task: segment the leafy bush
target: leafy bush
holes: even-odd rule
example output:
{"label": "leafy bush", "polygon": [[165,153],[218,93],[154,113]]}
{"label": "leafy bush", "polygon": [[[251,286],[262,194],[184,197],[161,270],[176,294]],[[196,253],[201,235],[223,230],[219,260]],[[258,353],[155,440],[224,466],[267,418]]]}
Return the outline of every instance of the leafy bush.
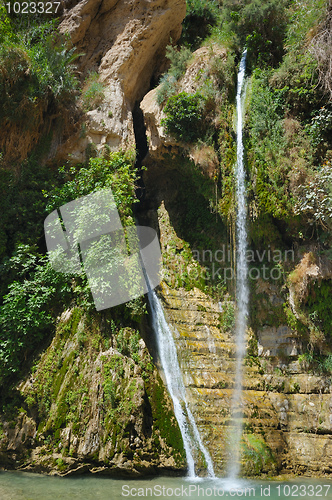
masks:
{"label": "leafy bush", "polygon": [[168,98],[175,94],[176,90],[176,83],[179,78],[185,73],[187,66],[189,60],[191,56],[191,52],[188,48],[184,47],[177,49],[169,45],[166,49],[166,56],[170,61],[170,67],[167,73],[162,77],[160,82],[160,86],[157,93],[157,101],[159,105],[163,104]]}
{"label": "leafy bush", "polygon": [[236,67],[234,58],[234,54],[229,50],[227,53],[226,59],[221,59],[220,56],[215,56],[211,61],[209,72],[211,76],[215,79],[218,86],[221,94],[224,101],[228,100],[232,101],[235,97],[236,81]]}
{"label": "leafy bush", "polygon": [[328,105],[321,107],[311,120],[311,122],[305,127],[311,139],[312,145],[315,151],[316,162],[319,163],[323,160],[328,151],[328,150],[332,148],[332,112],[331,105]]}
{"label": "leafy bush", "polygon": [[[4,259],[0,267],[1,291],[4,296],[0,308],[0,386],[19,374],[20,370],[42,343],[54,330],[56,318],[66,305],[71,301],[85,308],[93,308],[93,301],[85,274],[72,276],[57,272],[52,269],[47,258],[40,255],[35,247],[19,244],[12,257]],[[72,200],[107,187],[111,187],[123,222],[130,225],[134,223],[132,215],[132,205],[135,200],[135,186],[136,170],[133,165],[135,159],[131,153],[110,153],[108,158],[90,158],[88,165],[61,169],[62,185],[50,187],[49,183],[41,184],[39,178],[40,193],[36,192],[34,197],[28,196],[29,207],[23,204],[20,208],[26,214],[27,218],[22,217],[22,224],[37,224],[37,228],[32,234],[32,239],[37,240],[43,232],[42,224],[45,213],[45,196],[48,203],[46,211],[51,211]],[[144,306],[138,298],[127,306],[119,306],[112,311],[114,317],[120,316],[121,321],[137,321],[144,312]],[[28,238],[25,234],[20,234],[16,226],[18,240]],[[18,209],[20,198],[15,203],[14,212],[21,213]],[[32,177],[33,188],[36,189],[36,179]]]}
{"label": "leafy bush", "polygon": [[317,27],[326,17],[326,10],[327,4],[326,0],[303,0],[300,2],[293,2],[290,6],[290,21],[287,28],[285,43],[288,52],[303,53],[303,49],[307,50],[308,46],[308,40],[310,40]]}
{"label": "leafy bush", "polygon": [[302,185],[298,186],[296,194],[297,194],[295,208],[295,213],[305,215],[307,224],[311,225],[318,225],[325,230],[332,233],[332,167],[330,163],[326,163],[317,171],[313,175],[311,179]]}
{"label": "leafy bush", "polygon": [[[43,232],[43,219],[45,215],[45,202],[42,190],[50,189],[53,180],[54,183],[54,172],[48,167],[42,166],[37,154],[36,154],[23,163],[15,172],[12,170],[0,165],[0,195],[2,206],[2,216],[0,220],[0,261],[7,255],[11,255],[18,244],[22,243],[32,245],[38,241],[41,247],[42,245],[41,239]],[[0,295],[4,294],[3,286],[6,286],[7,281],[6,277],[2,277],[0,289]],[[48,147],[48,141],[44,142],[43,147]]]}
{"label": "leafy bush", "polygon": [[187,66],[189,60],[191,56],[191,52],[188,48],[184,47],[177,49],[171,46],[167,46],[166,51],[166,56],[170,61],[170,68],[168,73],[176,79],[178,79],[185,73]]}
{"label": "leafy bush", "polygon": [[235,326],[235,307],[233,302],[229,300],[224,300],[222,313],[220,315],[220,324],[223,330],[224,330],[228,332],[234,331],[233,330]]}
{"label": "leafy bush", "polygon": [[332,52],[331,48],[332,44],[332,5],[330,2],[325,22],[320,27],[319,31],[312,41],[310,49],[311,52],[317,61],[320,82],[322,87],[331,100],[332,96]]}
{"label": "leafy bush", "polygon": [[61,113],[63,122],[68,113],[76,95],[78,81],[74,74],[75,48],[70,48],[65,40],[54,34],[55,22],[47,22],[39,26],[34,25],[20,36],[16,34],[13,26],[6,14],[0,11],[0,38],[4,40],[0,47],[0,126],[6,127],[7,132],[0,137],[0,148],[5,151],[7,160],[22,161],[38,142],[43,134],[50,129],[53,119]]}
{"label": "leafy bush", "polygon": [[176,93],[176,78],[170,74],[166,73],[167,74],[163,75],[160,81],[160,86],[158,89],[156,99],[158,104],[161,105],[164,103],[172,96]]}
{"label": "leafy bush", "polygon": [[20,44],[3,44],[0,49],[0,65],[1,69],[0,80],[1,109],[0,122],[9,121],[20,122],[24,121],[27,127],[34,120],[40,120],[38,109],[45,111],[53,98],[63,105],[67,105],[67,99],[71,97],[72,92],[77,88],[78,82],[72,71],[73,67],[73,62],[76,58],[75,49],[68,49],[64,43],[54,45],[53,35],[49,35],[46,39],[33,43],[33,39],[29,37]]}
{"label": "leafy bush", "polygon": [[69,298],[70,287],[67,277],[53,270],[50,265],[47,258],[40,255],[33,248],[21,245],[13,256],[1,269],[1,274],[8,272],[15,275],[15,280],[9,285],[8,292],[3,298],[3,302],[0,308],[0,382],[1,386],[7,378],[19,372],[22,367],[22,360],[27,360],[29,355],[51,332],[57,316]]}
{"label": "leafy bush", "polygon": [[251,166],[252,186],[258,213],[262,212],[270,214],[276,218],[288,218],[292,213],[292,195],[289,188],[289,173],[291,165],[285,153],[286,143],[283,127],[282,114],[277,97],[269,86],[266,72],[255,71],[252,81],[252,95],[249,113],[249,132],[248,157]]}
{"label": "leafy bush", "polygon": [[200,137],[201,131],[201,125],[203,105],[204,101],[201,93],[189,94],[182,92],[181,93],[168,99],[167,103],[164,109],[166,117],[160,123],[165,127],[167,132],[172,135],[177,139],[186,142],[194,142]]}
{"label": "leafy bush", "polygon": [[326,337],[332,339],[332,305],[331,300],[332,282],[329,280],[322,280],[321,283],[316,284],[312,283],[309,287],[309,291],[306,308],[309,313],[309,317],[311,318],[318,328],[322,330]]}
{"label": "leafy bush", "polygon": [[219,3],[215,0],[187,0],[187,11],[186,16],[183,22],[183,28],[180,42],[194,50],[196,50],[204,39],[209,35],[211,28],[218,23],[220,16]]}
{"label": "leafy bush", "polygon": [[319,106],[322,101],[322,94],[318,88],[318,83],[317,64],[313,58],[309,53],[299,54],[292,52],[286,55],[279,69],[272,76],[270,82],[272,87],[279,94],[279,99],[283,104],[285,111],[290,110],[294,114],[298,116],[302,119],[308,119],[313,110]]}
{"label": "leafy bush", "polygon": [[244,2],[236,2],[233,0],[225,0],[223,3],[222,16],[222,29],[230,33],[234,33],[238,41],[242,45],[247,45],[249,58],[253,64],[264,65],[275,65],[279,63],[283,54],[283,40],[285,35],[287,18],[285,9],[286,1],[274,0],[262,1],[264,0],[247,0]]}
{"label": "leafy bush", "polygon": [[87,165],[60,169],[60,174],[65,178],[71,177],[60,187],[56,187],[49,193],[45,192],[45,195],[48,199],[46,210],[50,212],[64,204],[77,198],[100,190],[104,188],[111,188],[120,214],[124,223],[133,224],[132,213],[132,204],[136,202],[135,193],[135,182],[137,170],[134,166],[134,155],[130,152],[121,152],[110,153],[107,159],[102,157],[90,158]]}

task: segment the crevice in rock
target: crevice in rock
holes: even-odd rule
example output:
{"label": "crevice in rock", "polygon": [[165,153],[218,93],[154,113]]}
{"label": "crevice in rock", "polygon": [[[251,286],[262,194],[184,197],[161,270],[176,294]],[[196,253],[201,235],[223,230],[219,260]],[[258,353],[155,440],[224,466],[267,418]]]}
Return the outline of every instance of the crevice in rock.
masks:
{"label": "crevice in rock", "polygon": [[142,163],[147,154],[149,149],[148,144],[146,132],[146,128],[144,122],[144,116],[142,111],[140,107],[140,102],[136,101],[132,112],[134,133],[137,153],[136,159],[135,166],[138,170],[137,175],[137,179],[136,183],[137,187],[135,193],[140,202],[134,205],[136,211],[142,209],[142,203],[145,197],[145,187],[143,179],[143,174]]}

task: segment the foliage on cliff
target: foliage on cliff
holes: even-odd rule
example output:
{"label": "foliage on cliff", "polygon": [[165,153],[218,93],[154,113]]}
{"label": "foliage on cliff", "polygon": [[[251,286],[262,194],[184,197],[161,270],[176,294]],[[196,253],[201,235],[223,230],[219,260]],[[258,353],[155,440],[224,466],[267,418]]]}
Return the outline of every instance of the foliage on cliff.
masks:
{"label": "foliage on cliff", "polygon": [[70,127],[71,121],[70,114],[75,113],[74,106],[75,96],[77,95],[78,81],[74,71],[74,62],[77,57],[75,50],[67,41],[56,33],[56,21],[51,21],[32,16],[29,22],[23,16],[9,16],[4,5],[0,5],[0,39],[1,43],[0,54],[0,126],[5,133],[1,133],[0,146],[5,164],[12,167],[25,159],[32,150],[51,130],[62,128],[62,132]]}

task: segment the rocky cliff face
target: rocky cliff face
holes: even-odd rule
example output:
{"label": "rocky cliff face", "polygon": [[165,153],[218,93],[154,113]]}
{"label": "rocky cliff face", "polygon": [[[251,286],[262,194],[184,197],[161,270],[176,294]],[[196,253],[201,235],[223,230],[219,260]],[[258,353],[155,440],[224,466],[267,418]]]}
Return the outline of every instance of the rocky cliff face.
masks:
{"label": "rocky cliff face", "polygon": [[79,134],[70,140],[58,151],[58,155],[63,156],[70,154],[74,161],[84,161],[86,147],[92,142],[99,150],[106,145],[115,150],[120,147],[125,148],[135,146],[132,115],[135,102],[141,100],[145,93],[150,89],[152,76],[159,74],[165,62],[165,48],[171,41],[176,42],[181,33],[181,23],[185,15],[186,7],[185,0],[148,0],[144,1],[130,0],[83,0],[72,6],[68,1],[60,27],[61,32],[70,34],[72,40],[80,54],[79,67],[83,78],[93,71],[98,72],[101,81],[104,85],[104,98],[97,108],[88,111],[84,134]]}
{"label": "rocky cliff face", "polygon": [[[100,151],[107,146],[113,150],[135,146],[132,111],[140,99],[150,146],[147,160],[146,200],[141,206],[140,219],[158,230],[164,257],[164,282],[159,292],[168,321],[172,327],[187,390],[188,399],[204,441],[212,456],[217,473],[223,474],[232,449],[228,440],[230,425],[230,405],[234,381],[235,354],[234,331],[234,302],[224,288],[216,291],[210,288],[206,272],[193,258],[192,253],[200,239],[207,248],[227,248],[233,237],[221,222],[213,206],[204,197],[204,189],[210,190],[218,198],[217,185],[213,182],[220,161],[211,144],[197,147],[178,143],[166,133],[161,124],[163,111],[156,101],[157,88],[150,91],[151,81],[165,66],[164,50],[169,41],[178,39],[185,10],[185,0],[82,0],[76,4],[67,0],[60,29],[64,33],[69,33],[81,56],[79,62],[82,80],[92,71],[97,71],[104,94],[99,103],[88,110],[81,131],[58,148],[58,157],[84,162],[89,145]],[[4,415],[0,427],[0,459],[6,466],[62,474],[85,472],[134,475],[165,472],[185,472],[185,460],[179,428],[174,418],[171,402],[142,339],[130,328],[115,332],[102,316],[97,320],[77,309],[63,313],[55,336],[31,372],[17,388],[15,414]],[[244,390],[241,406],[245,416],[242,450],[243,473],[247,475],[286,473],[331,474],[332,436],[332,401],[330,376],[310,373],[303,354],[306,340],[296,332],[284,311],[285,293],[289,295],[289,316],[293,322],[300,318],[311,284],[331,278],[329,265],[313,260],[308,247],[302,256],[297,254],[298,265],[289,284],[257,280],[252,290],[251,329],[248,333],[248,352],[245,362]],[[178,91],[195,92],[205,82],[218,98],[222,97],[206,63],[214,58],[222,64],[226,57],[226,50],[211,46],[197,50],[178,86]],[[308,315],[308,324],[314,336],[314,326]],[[216,132],[221,133],[220,123],[214,123]],[[151,332],[145,328],[147,342]]]}
{"label": "rocky cliff face", "polygon": [[[332,443],[332,404],[331,381],[329,376],[310,374],[300,357],[303,350],[301,339],[285,324],[279,324],[275,321],[275,326],[264,325],[254,333],[250,328],[247,339],[247,354],[244,367],[243,394],[239,409],[244,412],[244,433],[242,445],[242,470],[245,475],[273,474],[281,473],[285,474],[328,475],[332,473],[331,463]],[[172,328],[191,408],[205,443],[209,450],[217,473],[224,474],[232,453],[232,444],[229,440],[231,426],[230,409],[235,377],[236,349],[233,327],[233,303],[227,294],[218,304],[196,287],[187,292],[184,288],[175,288],[164,283],[160,291],[160,296],[167,319]],[[164,205],[158,210],[160,237],[164,254],[175,239],[179,254],[184,243],[177,239]],[[262,283],[256,283],[256,289],[266,313],[274,314],[282,300],[279,289],[265,283],[264,292]]]}

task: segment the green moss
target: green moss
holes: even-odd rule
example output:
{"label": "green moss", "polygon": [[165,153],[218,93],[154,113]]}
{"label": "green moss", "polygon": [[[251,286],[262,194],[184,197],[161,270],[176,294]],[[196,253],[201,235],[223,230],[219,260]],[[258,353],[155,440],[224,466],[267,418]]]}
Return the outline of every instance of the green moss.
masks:
{"label": "green moss", "polygon": [[298,319],[293,312],[289,304],[285,303],[284,305],[284,309],[288,326],[292,329],[293,332],[296,332],[303,336],[307,336],[308,332],[308,330],[307,326]]}
{"label": "green moss", "polygon": [[323,280],[320,282],[313,283],[309,286],[308,297],[305,307],[306,312],[308,312],[310,318],[318,328],[322,330],[326,336],[332,339],[332,299],[331,301],[332,293],[332,280]]}
{"label": "green moss", "polygon": [[[174,452],[174,457],[178,464],[183,466],[186,462],[185,454],[182,437],[179,427],[172,410],[168,406],[165,396],[165,389],[158,373],[155,383],[150,382],[146,384],[146,390],[152,411],[154,427],[159,430],[160,436],[167,444],[173,448]],[[157,435],[155,444],[158,450],[160,445]]]}
{"label": "green moss", "polygon": [[61,471],[65,471],[67,467],[62,458],[58,458],[55,462],[55,464],[58,470]]}
{"label": "green moss", "polygon": [[277,470],[277,464],[274,456],[271,450],[264,441],[263,437],[256,434],[245,434],[242,443],[242,457],[244,461],[243,471],[245,475],[252,476],[258,475],[264,472],[271,472],[275,473]]}
{"label": "green moss", "polygon": [[43,430],[45,425],[45,421],[41,421],[38,426],[38,434],[42,433]]}
{"label": "green moss", "polygon": [[56,376],[55,375],[53,386],[53,398],[57,398],[60,388],[68,371],[72,366],[73,362],[75,359],[75,354],[72,350],[68,355],[63,361],[61,368]]}

